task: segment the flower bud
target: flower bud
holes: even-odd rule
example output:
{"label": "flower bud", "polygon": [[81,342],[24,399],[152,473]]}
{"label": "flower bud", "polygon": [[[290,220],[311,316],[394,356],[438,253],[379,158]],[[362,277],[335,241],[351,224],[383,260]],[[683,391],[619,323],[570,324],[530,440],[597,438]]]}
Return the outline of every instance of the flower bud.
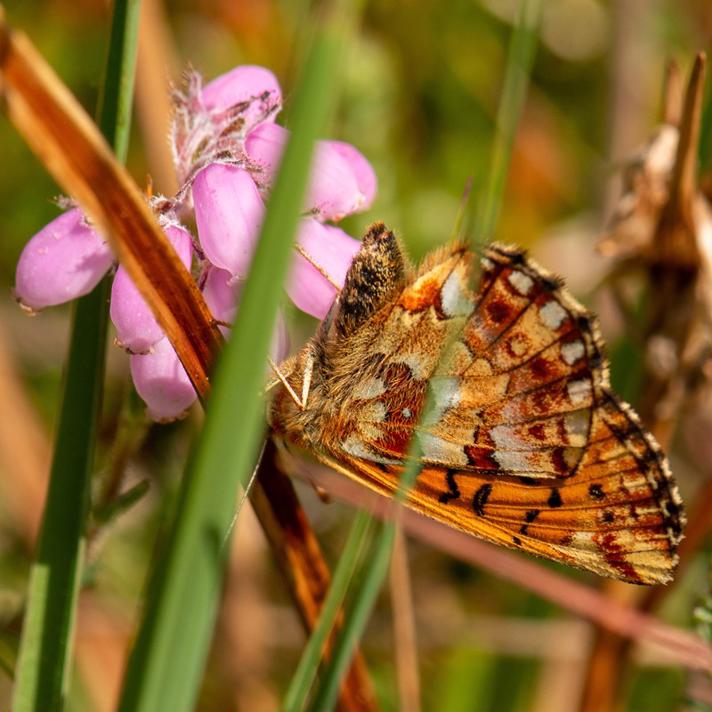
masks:
{"label": "flower bud", "polygon": [[[235,321],[243,281],[234,278],[229,272],[213,267],[208,272],[203,288],[203,295],[213,317],[217,320],[231,325]],[[278,363],[285,358],[289,348],[289,337],[282,312],[278,312],[270,352],[271,358]],[[219,325],[220,330],[227,339],[231,330],[223,325]]]}
{"label": "flower bud", "polygon": [[98,284],[113,262],[113,255],[108,245],[99,234],[85,223],[82,213],[77,207],[57,217],[31,238],[23,250],[17,265],[16,274],[15,294],[20,303],[31,309],[36,310],[66,302],[88,293]]}
{"label": "flower bud", "polygon": [[[134,284],[124,267],[120,266],[113,281],[110,308],[110,316],[117,332],[117,340],[122,347],[133,353],[143,353],[149,350],[164,334],[149,307]],[[165,227],[165,233],[186,269],[190,269],[192,254],[192,239],[190,233],[184,228],[176,226]]]}
{"label": "flower bud", "polygon": [[[203,87],[201,94],[203,102],[208,109],[226,110],[239,103],[252,100],[250,105],[243,114],[247,128],[263,120],[274,121],[282,102],[281,90],[278,81],[272,72],[263,67],[252,65],[241,65],[211,81]],[[269,112],[276,106],[278,111]]]}
{"label": "flower bud", "polygon": [[130,357],[130,369],[132,378],[137,391],[146,404],[149,417],[157,421],[170,421],[181,417],[197,399],[197,395],[187,374],[168,339],[164,337],[154,344],[151,354],[135,354]]}
{"label": "flower bud", "polygon": [[363,202],[360,209],[366,209],[370,207],[374,201],[378,186],[377,178],[374,170],[370,163],[361,152],[357,150],[354,146],[346,142],[329,140],[324,142],[338,153],[349,165],[355,177],[359,189],[363,197]]}
{"label": "flower bud", "polygon": [[[319,141],[316,145],[312,163],[309,188],[306,201],[306,208],[315,211],[321,219],[338,221],[345,216],[364,208],[366,204],[366,197],[359,188],[358,182],[350,161],[326,141]],[[245,150],[248,156],[261,170],[261,176],[257,176],[258,182],[262,181],[263,187],[270,188],[273,182],[290,132],[277,124],[259,124],[245,138]]]}
{"label": "flower bud", "polygon": [[302,254],[297,254],[293,261],[286,288],[289,296],[298,308],[319,319],[323,319],[331,306],[338,291],[335,285],[342,286],[353,258],[360,248],[360,243],[352,238],[339,228],[322,224],[310,217],[301,221],[297,242],[302,251],[310,257],[311,261]]}
{"label": "flower bud", "polygon": [[247,273],[264,215],[264,205],[255,184],[247,171],[235,166],[215,163],[207,166],[199,172],[193,183],[192,192],[199,239],[206,256],[211,263],[230,272],[233,276],[244,277]]}

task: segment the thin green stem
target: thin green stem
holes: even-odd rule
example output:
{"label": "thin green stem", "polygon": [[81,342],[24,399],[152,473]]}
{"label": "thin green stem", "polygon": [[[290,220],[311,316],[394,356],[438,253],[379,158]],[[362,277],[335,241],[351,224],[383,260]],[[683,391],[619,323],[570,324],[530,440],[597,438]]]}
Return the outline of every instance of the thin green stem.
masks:
{"label": "thin green stem", "polygon": [[342,551],[317,623],[301,656],[300,660],[282,704],[282,712],[300,712],[303,708],[317,673],[326,641],[334,627],[335,621],[359,561],[363,557],[364,549],[370,539],[371,530],[374,523],[373,519],[361,511],[356,516],[351,528],[347,541]]}
{"label": "thin green stem", "polygon": [[182,484],[177,511],[168,545],[151,577],[146,613],[130,661],[120,706],[121,712],[187,712],[193,708],[212,632],[238,490],[246,484],[254,465],[265,428],[262,389],[266,359],[291,255],[291,248],[302,208],[315,140],[325,127],[333,109],[338,75],[336,69],[343,42],[330,17],[317,33],[297,90],[291,116],[292,136],[286,148],[270,200],[230,341],[219,357],[213,391],[207,406],[205,425]]}
{"label": "thin green stem", "polygon": [[495,227],[499,218],[517,128],[526,97],[537,40],[537,30],[542,0],[521,0],[518,17],[509,46],[503,86],[497,114],[495,134],[492,147],[488,177],[482,196],[472,235],[478,244],[484,244],[493,239]]}
{"label": "thin green stem", "polygon": [[[36,559],[31,569],[27,607],[20,644],[12,706],[14,712],[58,712],[63,709],[68,685],[74,622],[84,549],[91,479],[101,407],[105,362],[109,281],[105,278],[90,294],[78,300],[75,306],[59,424]],[[139,0],[117,0],[114,11],[111,36],[98,121],[107,139],[112,142],[120,159],[125,156],[128,140],[135,60]]]}

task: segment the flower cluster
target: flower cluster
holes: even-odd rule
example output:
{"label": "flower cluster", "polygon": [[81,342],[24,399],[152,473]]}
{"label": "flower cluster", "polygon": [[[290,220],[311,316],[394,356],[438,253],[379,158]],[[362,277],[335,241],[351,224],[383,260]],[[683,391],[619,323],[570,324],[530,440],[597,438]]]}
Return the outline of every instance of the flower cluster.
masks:
{"label": "flower cluster", "polygon": [[[283,102],[279,85],[272,72],[258,66],[239,66],[204,86],[197,74],[190,75],[185,91],[174,94],[175,110],[171,140],[175,167],[181,188],[174,197],[157,196],[150,201],[160,224],[184,265],[192,271],[212,313],[226,333],[235,316],[242,279],[246,277],[265,211],[265,206],[289,132],[274,122]],[[347,215],[369,207],[376,193],[376,177],[368,161],[351,145],[336,141],[319,141],[315,150],[304,214],[300,222],[293,261],[285,289],[297,308],[323,319],[343,281],[359,243],[333,224]],[[74,299],[91,291],[115,263],[109,247],[76,206],[65,211],[33,237],[25,247],[17,265],[15,296],[31,312]],[[117,335],[116,342],[130,353],[130,369],[135,387],[147,405],[148,415],[157,420],[170,420],[183,414],[197,396],[173,349],[125,269],[119,265],[113,281],[110,314]],[[272,357],[279,361],[288,350],[286,331],[281,317],[272,345]],[[197,240],[189,228],[195,225]]]}

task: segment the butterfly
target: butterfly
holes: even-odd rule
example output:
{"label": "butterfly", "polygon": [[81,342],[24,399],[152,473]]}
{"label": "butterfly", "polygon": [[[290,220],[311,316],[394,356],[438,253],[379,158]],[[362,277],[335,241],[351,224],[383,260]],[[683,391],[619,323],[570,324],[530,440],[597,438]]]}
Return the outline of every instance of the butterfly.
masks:
{"label": "butterfly", "polygon": [[[653,584],[671,581],[685,519],[682,501],[666,460],[654,437],[644,429],[634,411],[612,392],[596,320],[549,274],[518,248],[493,243],[483,250],[479,287],[474,294],[470,286],[476,257],[464,244],[455,243],[435,251],[415,270],[410,267],[394,234],[378,222],[369,229],[347,275],[344,286],[315,335],[299,353],[280,367],[283,381],[270,406],[270,423],[277,440],[287,446],[309,451],[323,463],[385,496],[396,493],[413,433],[418,435],[423,464],[405,504],[426,516],[486,540],[633,583]],[[431,405],[422,417],[427,396]]]}

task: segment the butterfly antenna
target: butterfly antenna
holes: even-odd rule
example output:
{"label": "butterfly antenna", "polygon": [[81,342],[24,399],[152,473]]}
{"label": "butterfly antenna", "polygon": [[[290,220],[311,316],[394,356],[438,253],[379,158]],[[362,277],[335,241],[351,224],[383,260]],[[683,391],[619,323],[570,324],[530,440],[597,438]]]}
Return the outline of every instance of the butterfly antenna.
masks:
{"label": "butterfly antenna", "polygon": [[226,532],[223,538],[222,545],[223,549],[226,546],[232,533],[245,501],[255,481],[264,452],[266,444],[266,440],[262,445],[257,461],[246,486],[242,491],[242,495]]}
{"label": "butterfly antenna", "polygon": [[467,179],[460,201],[453,228],[451,235],[451,241],[461,241],[465,242],[469,241],[464,234],[468,231],[463,228],[466,216],[470,223],[469,215],[471,211],[471,204],[472,190],[474,182],[474,178],[471,174]]}
{"label": "butterfly antenna", "polygon": [[341,291],[341,285],[329,274],[327,270],[314,259],[302,246],[297,243],[294,245],[294,249],[303,257],[339,292]]}

